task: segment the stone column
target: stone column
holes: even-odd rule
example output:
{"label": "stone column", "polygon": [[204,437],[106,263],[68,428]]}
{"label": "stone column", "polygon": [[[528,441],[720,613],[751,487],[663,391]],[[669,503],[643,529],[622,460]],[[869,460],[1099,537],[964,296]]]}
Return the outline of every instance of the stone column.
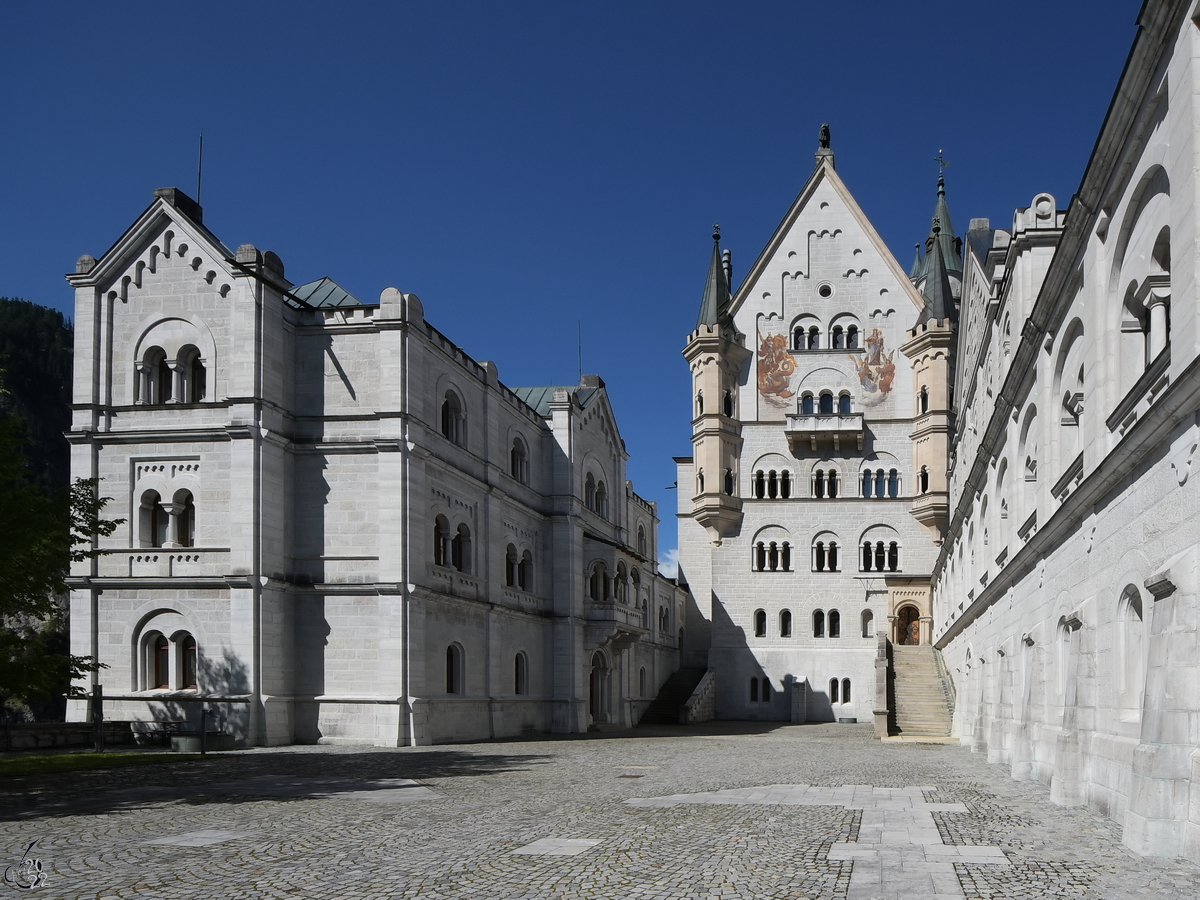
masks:
{"label": "stone column", "polygon": [[184,402],[185,390],[185,367],[175,360],[166,360],[165,364],[171,372],[172,388],[172,396],[165,402],[170,403],[180,403]]}
{"label": "stone column", "polygon": [[1169,337],[1167,315],[1169,307],[1170,294],[1156,287],[1150,291],[1145,303],[1149,310],[1150,327],[1149,340],[1149,362],[1157,358],[1167,345]]}
{"label": "stone column", "polygon": [[176,548],[184,546],[177,538],[180,532],[181,517],[185,510],[185,504],[170,502],[161,502],[161,507],[168,513],[169,521],[167,535],[162,545],[163,548]]}
{"label": "stone column", "polygon": [[137,361],[135,368],[135,376],[136,394],[134,401],[136,404],[143,405],[149,404],[152,396],[151,372],[146,365],[141,361]]}

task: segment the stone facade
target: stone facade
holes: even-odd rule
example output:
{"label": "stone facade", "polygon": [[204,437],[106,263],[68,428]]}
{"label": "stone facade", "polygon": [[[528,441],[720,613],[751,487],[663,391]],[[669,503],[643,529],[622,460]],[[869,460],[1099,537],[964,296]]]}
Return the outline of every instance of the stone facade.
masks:
{"label": "stone facade", "polygon": [[[397,745],[581,730],[604,723],[633,724],[678,663],[684,592],[657,573],[657,509],[635,494],[625,475],[626,452],[601,379],[587,375],[581,385],[511,389],[499,382],[495,365],[475,362],[426,320],[420,300],[389,287],[375,304],[361,303],[328,279],[295,286],[277,256],[245,244],[233,253],[203,226],[201,208],[175,189],[166,189],[102,258],[82,257],[69,280],[77,291],[73,475],[94,478],[126,524],[99,544],[106,554],[72,571],[72,649],[103,662],[107,716],[197,723],[202,704],[245,744],[347,741]],[[85,719],[85,703],[72,701],[69,718]]]}
{"label": "stone facade", "polygon": [[1137,38],[1077,193],[1064,213],[1050,194],[1038,194],[1014,216],[1011,230],[991,230],[985,219],[972,222],[964,273],[948,533],[934,569],[934,635],[957,687],[956,734],[1019,778],[1043,781],[1062,805],[1086,804],[1121,823],[1125,845],[1140,854],[1200,857],[1200,480],[1190,477],[1200,436],[1200,321],[1197,317],[1197,162],[1200,155],[1196,85],[1200,44],[1195,3],[1170,0],[1143,5]]}
{"label": "stone facade", "polygon": [[687,661],[715,672],[717,717],[810,721],[874,717],[877,631],[929,643],[929,580],[936,554],[933,536],[910,513],[918,481],[912,443],[917,397],[912,365],[901,349],[926,301],[873,229],[835,170],[832,152],[825,148],[817,156],[817,167],[740,287],[731,295],[732,262],[715,245],[699,320],[683,352],[693,374],[693,456],[678,459],[680,574],[690,588]]}

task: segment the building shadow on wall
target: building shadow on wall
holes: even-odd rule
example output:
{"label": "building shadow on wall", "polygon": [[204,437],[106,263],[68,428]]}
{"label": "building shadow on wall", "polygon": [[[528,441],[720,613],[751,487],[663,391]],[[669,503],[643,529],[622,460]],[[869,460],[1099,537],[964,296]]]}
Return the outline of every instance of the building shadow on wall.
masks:
{"label": "building shadow on wall", "polygon": [[[801,690],[800,681],[811,677],[811,673],[788,672],[781,679],[769,677],[750,645],[745,628],[734,622],[715,590],[712,594],[713,648],[722,658],[722,672],[718,673],[717,717],[723,718],[761,719],[789,723],[793,721],[793,700],[795,692]],[[835,717],[828,693],[820,685],[809,682],[804,689],[802,722],[834,722]],[[772,627],[778,635],[780,620],[767,614],[766,634],[770,636]],[[793,615],[791,626],[793,636],[806,624],[802,618]],[[771,688],[770,700],[763,701],[763,682]],[[722,709],[722,698],[736,704],[734,709]],[[731,681],[730,685],[723,689],[721,683],[722,676]],[[740,692],[741,702],[734,700]]]}
{"label": "building shadow on wall", "polygon": [[251,689],[248,668],[239,658],[226,649],[220,657],[215,659],[205,654],[199,655],[197,662],[197,683],[202,689],[196,692],[173,692],[161,699],[149,698],[149,709],[153,722],[163,726],[177,727],[180,731],[198,733],[200,729],[202,710],[205,714],[205,730],[210,733],[222,733],[243,736],[249,732],[249,697]]}

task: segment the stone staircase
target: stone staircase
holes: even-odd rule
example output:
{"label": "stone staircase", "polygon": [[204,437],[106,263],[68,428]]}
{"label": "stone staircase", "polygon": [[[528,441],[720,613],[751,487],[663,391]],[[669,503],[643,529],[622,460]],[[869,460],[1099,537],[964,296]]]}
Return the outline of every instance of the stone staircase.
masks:
{"label": "stone staircase", "polygon": [[949,736],[951,732],[953,702],[949,687],[941,670],[933,647],[929,645],[904,646],[892,645],[893,686],[894,698],[892,706],[894,711],[893,732],[906,736]]}
{"label": "stone staircase", "polygon": [[643,714],[638,724],[680,724],[684,706],[706,673],[706,668],[681,668],[671,675],[663,685],[658,694]]}

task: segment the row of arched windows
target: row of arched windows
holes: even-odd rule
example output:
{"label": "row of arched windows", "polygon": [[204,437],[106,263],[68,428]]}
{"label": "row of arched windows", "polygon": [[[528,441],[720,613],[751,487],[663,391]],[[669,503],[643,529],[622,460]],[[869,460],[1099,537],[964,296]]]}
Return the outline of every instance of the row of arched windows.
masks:
{"label": "row of arched windows", "polygon": [[[859,345],[860,332],[857,325],[851,324],[844,328],[839,324],[832,327],[826,339],[830,349],[857,349]],[[800,325],[793,330],[793,349],[800,351],[821,349],[822,341],[822,334],[819,325]]]}
{"label": "row of arched windows", "polygon": [[205,399],[207,391],[206,369],[199,350],[194,345],[186,345],[178,351],[175,359],[168,359],[164,350],[158,346],[148,347],[137,365],[135,403],[145,405],[161,405],[169,403],[200,403]]}
{"label": "row of arched windows", "polygon": [[198,690],[198,650],[196,641],[192,635],[181,630],[169,638],[160,632],[151,632],[146,635],[143,646],[145,655],[141,688],[145,690]]}
{"label": "row of arched windows", "polygon": [[[465,652],[460,644],[452,643],[447,647],[445,657],[445,693],[451,695],[465,695],[466,674],[465,669]],[[513,693],[520,696],[529,694],[529,667],[527,655],[522,651],[515,654],[512,681]]]}
{"label": "row of arched windows", "polygon": [[885,472],[882,468],[874,471],[867,469],[863,470],[861,483],[862,497],[867,498],[896,498],[900,491],[900,481],[898,469],[893,468]]}
{"label": "row of arched windows", "polygon": [[[818,609],[812,613],[812,636],[816,638],[825,638],[827,630],[830,638],[841,638],[841,626],[840,613],[837,609],[826,612]],[[793,617],[790,610],[785,609],[780,612],[778,619],[778,632],[780,637],[793,637]],[[767,637],[768,618],[765,610],[759,609],[754,612],[754,636],[759,637]],[[864,638],[873,637],[873,612],[867,608],[861,615],[861,633]]]}
{"label": "row of arched windows", "polygon": [[752,496],[757,499],[790,499],[792,492],[792,482],[791,473],[785,470],[779,473],[774,470],[765,471],[757,470],[752,483]]}
{"label": "row of arched windows", "polygon": [[[734,396],[732,391],[727,390],[722,393],[721,413],[727,417],[733,417],[734,413]],[[705,413],[705,403],[703,391],[697,391],[696,398],[696,412],[697,418]]]}
{"label": "row of arched windows", "polygon": [[586,586],[589,598],[596,601],[614,600],[637,607],[641,598],[642,585],[640,571],[635,567],[631,571],[627,569],[624,562],[617,563],[615,576],[610,577],[605,562],[596,561],[589,572]]}
{"label": "row of arched windows", "polygon": [[163,501],[158,491],[150,490],[142,494],[139,512],[139,544],[143,547],[192,547],[195,543],[196,515],[193,494],[187,490],[177,490],[169,503]]}
{"label": "row of arched windows", "polygon": [[759,541],[754,547],[752,566],[755,571],[783,571],[788,572],[792,571],[792,560],[791,545],[787,542],[778,543],[774,541],[768,542]]}
{"label": "row of arched windows", "polygon": [[833,499],[838,496],[839,480],[837,471],[832,469],[828,471],[818,469],[813,473],[812,492],[813,497],[819,499]]}
{"label": "row of arched windows", "polygon": [[886,571],[895,572],[899,570],[899,547],[897,542],[893,541],[886,544],[882,541],[875,542],[865,541],[862,548],[861,570],[865,572],[875,571],[880,572]]}
{"label": "row of arched windows", "polygon": [[831,391],[824,391],[816,396],[810,392],[806,392],[801,396],[800,405],[801,414],[808,415],[818,414],[829,415],[836,413],[846,415],[852,413],[852,399],[850,393],[842,392],[835,398]]}

